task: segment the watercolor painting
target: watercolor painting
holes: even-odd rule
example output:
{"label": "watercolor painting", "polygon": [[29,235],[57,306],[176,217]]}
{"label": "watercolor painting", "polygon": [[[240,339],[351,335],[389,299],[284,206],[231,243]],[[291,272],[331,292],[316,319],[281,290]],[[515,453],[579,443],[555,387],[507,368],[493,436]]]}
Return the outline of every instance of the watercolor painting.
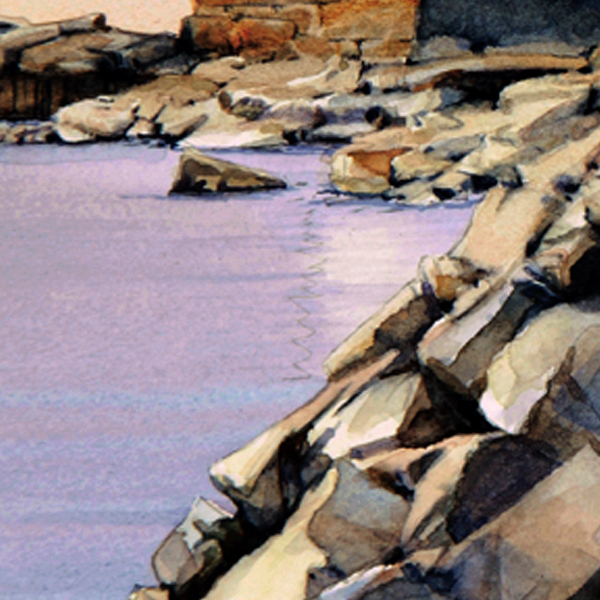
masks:
{"label": "watercolor painting", "polygon": [[600,4],[593,0],[276,0],[139,0],[128,5],[111,0],[2,0],[0,16],[0,600],[555,600],[600,599]]}

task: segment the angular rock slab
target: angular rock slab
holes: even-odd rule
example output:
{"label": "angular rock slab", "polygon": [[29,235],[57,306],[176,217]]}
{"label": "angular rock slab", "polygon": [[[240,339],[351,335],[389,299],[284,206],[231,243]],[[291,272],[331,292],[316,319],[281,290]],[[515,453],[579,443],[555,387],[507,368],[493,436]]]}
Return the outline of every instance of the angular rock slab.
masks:
{"label": "angular rock slab", "polygon": [[573,344],[569,349],[562,364],[548,386],[548,393],[530,410],[521,432],[529,436],[546,442],[552,445],[563,459],[568,459],[588,443],[597,451],[600,447],[600,408],[599,404],[600,356],[598,349],[599,325],[592,325]]}
{"label": "angular rock slab", "polygon": [[328,565],[347,575],[366,567],[382,562],[399,544],[402,530],[409,508],[408,502],[401,496],[387,489],[376,486],[372,480],[349,461],[339,460],[336,464],[338,478],[335,490],[326,502],[317,510],[308,527],[308,534],[313,541],[327,553]]}
{"label": "angular rock slab", "polygon": [[487,378],[487,386],[480,401],[481,408],[490,422],[511,433],[516,433],[521,430],[533,406],[545,396],[548,386],[561,367],[570,348],[577,345],[577,340],[592,326],[597,331],[600,324],[600,317],[597,312],[585,310],[587,305],[562,304],[545,311],[534,319],[523,331],[499,353],[489,368]]}
{"label": "angular rock slab", "polygon": [[538,484],[516,505],[470,536],[449,552],[425,577],[425,581],[450,597],[468,600],[530,598],[549,600],[567,600],[577,593],[595,574],[600,566],[600,458],[588,445],[572,459]]}
{"label": "angular rock slab", "polygon": [[286,183],[282,180],[269,174],[264,171],[247,167],[207,156],[192,148],[187,148],[181,156],[170,194],[183,193],[197,194],[223,192],[243,192],[277,189],[286,188]]}
{"label": "angular rock slab", "polygon": [[218,571],[222,569],[232,557],[232,547],[239,546],[241,539],[241,531],[230,514],[211,502],[198,498],[184,520],[168,535],[155,552],[152,558],[152,568],[157,580],[162,585],[172,589],[176,596],[204,591],[207,585],[211,583]]}
{"label": "angular rock slab", "polygon": [[217,582],[206,596],[206,600],[290,600],[305,600],[308,574],[311,570],[326,566],[326,554],[309,538],[307,530],[312,516],[327,500],[334,491],[337,481],[337,472],[332,468],[316,488],[308,491],[296,511],[287,521],[281,533],[273,535],[259,548],[239,561]]}

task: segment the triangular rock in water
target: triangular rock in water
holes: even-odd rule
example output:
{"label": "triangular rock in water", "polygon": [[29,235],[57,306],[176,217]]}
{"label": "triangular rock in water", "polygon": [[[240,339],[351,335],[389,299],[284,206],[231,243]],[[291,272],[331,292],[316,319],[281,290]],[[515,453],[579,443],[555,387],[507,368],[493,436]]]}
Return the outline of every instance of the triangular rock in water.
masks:
{"label": "triangular rock in water", "polygon": [[181,155],[177,172],[170,193],[189,193],[196,194],[222,192],[244,192],[286,188],[286,182],[261,170],[247,167],[231,162],[210,157],[192,148],[187,148]]}

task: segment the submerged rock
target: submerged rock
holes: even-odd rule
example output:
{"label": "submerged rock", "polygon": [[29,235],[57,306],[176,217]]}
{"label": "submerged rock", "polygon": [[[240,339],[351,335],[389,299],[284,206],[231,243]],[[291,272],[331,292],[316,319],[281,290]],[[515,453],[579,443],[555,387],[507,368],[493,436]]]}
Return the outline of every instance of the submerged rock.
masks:
{"label": "submerged rock", "polygon": [[200,194],[204,193],[254,191],[286,188],[286,182],[261,170],[242,166],[231,162],[209,157],[196,150],[188,148],[181,155],[177,172],[171,189],[169,193],[174,194],[186,193],[191,194]]}

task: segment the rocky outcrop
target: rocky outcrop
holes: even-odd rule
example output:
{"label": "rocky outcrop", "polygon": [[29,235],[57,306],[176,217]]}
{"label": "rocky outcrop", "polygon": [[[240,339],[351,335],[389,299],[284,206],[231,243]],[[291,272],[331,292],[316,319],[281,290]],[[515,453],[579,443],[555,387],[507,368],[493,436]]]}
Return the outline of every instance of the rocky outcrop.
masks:
{"label": "rocky outcrop", "polygon": [[[198,524],[199,540],[186,541],[184,523],[173,531],[154,557],[168,556],[168,569],[156,577],[172,598],[333,600],[539,598],[569,600],[597,597],[600,564],[598,548],[600,437],[598,374],[600,370],[599,197],[600,125],[597,102],[598,77],[595,73],[554,74],[525,79],[504,87],[495,106],[471,103],[458,93],[451,100],[438,88],[384,95],[396,121],[338,151],[332,159],[332,180],[339,188],[358,193],[383,193],[396,201],[422,203],[474,197],[480,201],[463,236],[446,255],[422,258],[414,278],[327,359],[328,384],[314,398],[239,450],[217,462],[211,469],[212,483],[236,505],[236,515],[223,517],[232,527],[232,533],[204,535],[209,525]],[[240,95],[233,85],[216,100],[229,117],[257,124],[274,106],[268,95]],[[319,102],[324,120],[349,113],[352,103],[340,94]],[[216,548],[233,540],[236,551],[223,558]],[[190,596],[186,581],[199,582]]]}
{"label": "rocky outcrop", "polygon": [[0,119],[47,119],[61,107],[79,100],[102,94],[113,94],[164,73],[187,73],[199,59],[190,59],[192,63],[181,53],[177,37],[171,34],[157,34],[153,35],[127,32],[108,26],[104,14],[93,14],[76,19],[44,24],[32,24],[22,19],[0,18]]}

